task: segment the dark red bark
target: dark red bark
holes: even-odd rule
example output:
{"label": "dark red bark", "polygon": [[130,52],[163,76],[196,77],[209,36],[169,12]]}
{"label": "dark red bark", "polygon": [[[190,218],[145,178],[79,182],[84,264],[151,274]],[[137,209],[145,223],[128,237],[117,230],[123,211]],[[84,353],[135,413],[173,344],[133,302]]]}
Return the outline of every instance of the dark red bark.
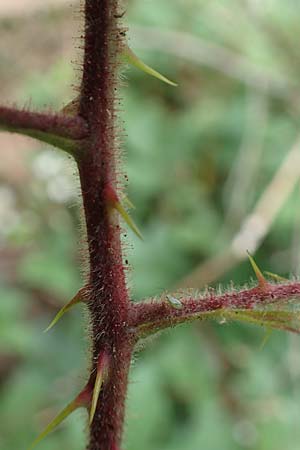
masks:
{"label": "dark red bark", "polygon": [[108,379],[103,385],[90,431],[89,450],[110,450],[120,445],[124,414],[124,407],[127,383],[127,376],[130,364],[133,341],[127,328],[129,301],[125,280],[120,239],[120,228],[117,216],[109,206],[109,200],[107,193],[118,189],[117,173],[115,163],[118,159],[118,148],[116,142],[115,105],[118,86],[118,53],[121,43],[121,30],[117,23],[117,2],[110,0],[87,0],[85,7],[85,49],[79,113],[87,122],[90,130],[80,157],[77,161],[79,170],[85,216],[89,254],[89,298],[88,305],[91,317],[92,359],[92,371],[96,372],[99,353],[105,350],[110,357],[111,366]]}

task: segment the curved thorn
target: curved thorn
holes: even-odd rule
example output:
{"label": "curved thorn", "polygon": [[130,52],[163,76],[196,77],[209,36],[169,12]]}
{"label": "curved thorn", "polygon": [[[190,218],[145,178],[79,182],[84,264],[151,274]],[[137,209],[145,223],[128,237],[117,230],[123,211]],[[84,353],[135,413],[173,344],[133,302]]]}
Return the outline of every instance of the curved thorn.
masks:
{"label": "curved thorn", "polygon": [[89,423],[91,425],[93,421],[97,406],[101,389],[107,375],[108,369],[109,360],[107,354],[103,351],[99,356],[97,368],[97,373],[93,391],[92,399],[91,403]]}
{"label": "curved thorn", "polygon": [[279,275],[268,271],[264,271],[265,274],[272,278],[276,281],[289,281],[288,278],[283,277]]}
{"label": "curved thorn", "polygon": [[128,197],[127,195],[123,194],[123,199],[124,203],[127,207],[132,209],[136,209],[135,206]]}
{"label": "curved thorn", "polygon": [[90,412],[89,423],[91,425],[93,421],[97,405],[99,398],[100,393],[103,382],[103,374],[102,372],[98,372],[97,375],[94,388],[91,406]]}
{"label": "curved thorn", "polygon": [[109,210],[114,209],[119,212],[123,219],[135,234],[142,240],[143,240],[142,234],[141,233],[131,217],[130,216],[120,201],[116,192],[114,188],[109,184],[105,187],[104,197],[105,196],[107,202],[107,206]]}
{"label": "curved thorn", "polygon": [[177,86],[177,84],[167,78],[154,69],[153,69],[138,58],[132,50],[126,45],[124,48],[122,55],[123,59],[128,63],[131,64],[137,68],[154,77],[172,86]]}
{"label": "curved thorn", "polygon": [[259,286],[261,287],[265,287],[268,284],[262,272],[256,263],[254,259],[248,251],[247,252],[249,260],[257,278]]}
{"label": "curved thorn", "polygon": [[130,228],[142,241],[143,239],[143,237],[140,231],[135,223],[126,210],[120,202],[121,201],[117,201],[115,202],[114,202],[113,206],[119,213]]}
{"label": "curved thorn", "polygon": [[265,346],[267,342],[270,338],[271,334],[272,334],[273,330],[272,328],[268,328],[265,330],[265,334],[259,347],[260,352]]}
{"label": "curved thorn", "polygon": [[82,300],[81,294],[82,290],[80,290],[67,304],[60,309],[54,318],[49,325],[44,331],[45,333],[49,331],[52,327],[53,328],[56,323],[60,320],[63,315],[67,312],[75,305],[83,301]]}
{"label": "curved thorn", "polygon": [[50,433],[67,417],[75,410],[79,407],[75,402],[76,401],[73,401],[58,414],[46,427],[33,442],[31,446],[27,450],[31,450],[42,440]]}
{"label": "curved thorn", "polygon": [[72,413],[72,412],[81,407],[85,407],[87,408],[90,402],[91,396],[91,391],[89,383],[78,395],[75,399],[64,408],[46,427],[38,436],[27,450],[32,450],[35,446],[49,434]]}

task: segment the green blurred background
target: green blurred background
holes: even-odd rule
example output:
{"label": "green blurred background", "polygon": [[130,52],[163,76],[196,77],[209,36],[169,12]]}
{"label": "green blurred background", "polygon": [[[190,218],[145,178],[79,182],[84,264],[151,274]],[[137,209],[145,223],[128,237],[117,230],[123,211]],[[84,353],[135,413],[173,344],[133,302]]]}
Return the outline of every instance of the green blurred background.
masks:
{"label": "green blurred background", "polygon": [[[245,251],[258,249],[256,259],[262,268],[284,275],[299,273],[299,188],[300,164],[288,159],[286,172],[279,171],[299,140],[300,98],[299,2],[290,0],[130,0],[128,7],[128,22],[131,46],[145,61],[179,83],[177,88],[170,87],[133,69],[126,71],[127,87],[123,87],[124,169],[129,175],[128,195],[137,208],[132,213],[145,238],[141,243],[129,231],[125,243],[125,251],[131,267],[128,278],[133,298],[137,300],[170,289],[197,268],[191,280],[196,287],[242,285],[251,280],[252,275]],[[57,151],[25,138],[1,133],[0,199],[0,450],[24,450],[53,416],[75,396],[86,380],[88,339],[86,312],[80,307],[75,308],[47,335],[43,331],[55,313],[81,286],[85,271],[78,179],[72,161]],[[130,450],[242,450],[297,450],[300,444],[300,372],[299,337],[275,331],[262,349],[265,330],[248,325],[209,323],[178,328],[155,338],[137,351],[130,378],[124,448]],[[73,98],[80,74],[80,40],[81,19],[78,7],[71,8],[68,1],[44,1],[43,10],[35,0],[2,0],[0,7],[0,81],[1,103],[13,102],[30,107],[59,109]],[[86,414],[78,411],[38,446],[40,450],[68,449],[83,450],[86,432]],[[277,185],[272,185],[259,217],[255,206],[275,176],[280,178]]]}

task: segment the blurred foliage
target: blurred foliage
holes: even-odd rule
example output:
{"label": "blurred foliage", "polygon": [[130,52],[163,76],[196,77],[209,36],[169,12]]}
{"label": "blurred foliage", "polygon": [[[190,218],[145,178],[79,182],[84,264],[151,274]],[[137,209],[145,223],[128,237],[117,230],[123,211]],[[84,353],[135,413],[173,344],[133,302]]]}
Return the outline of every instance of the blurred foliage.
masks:
{"label": "blurred foliage", "polygon": [[[152,49],[149,41],[142,51],[132,33],[132,45],[144,61],[179,83],[179,88],[169,87],[133,69],[127,70],[128,86],[123,89],[126,158],[124,170],[129,176],[128,195],[136,206],[133,215],[146,240],[140,243],[129,230],[124,238],[125,252],[131,267],[128,277],[134,299],[141,299],[170,288],[199,264],[226,247],[278,168],[296,139],[299,126],[299,88],[300,56],[296,38],[300,16],[297,2],[272,0],[262,2],[254,0],[199,0],[147,1],[133,0],[129,2],[128,24],[156,27],[158,35],[161,30],[183,31],[242,56],[250,63],[283,82],[281,88],[268,89],[264,84],[250,85],[206,64],[175,57],[180,41],[172,42],[173,54]],[[87,361],[88,334],[85,312],[77,306],[47,335],[43,331],[59,307],[75,294],[84,276],[85,266],[78,184],[72,162],[54,150],[40,146],[28,140],[26,156],[22,153],[25,175],[21,178],[1,172],[0,205],[1,300],[0,305],[0,449],[24,449],[57,411],[71,400],[84,384]],[[181,328],[157,337],[138,350],[130,377],[125,448],[132,450],[227,450],[255,449],[260,450],[298,449],[300,440],[299,426],[300,374],[299,339],[274,331],[263,350],[258,350],[265,332],[259,328],[243,325],[200,324]],[[68,9],[26,18],[0,20],[0,33],[6,40],[0,50],[0,76],[13,98],[40,108],[47,104],[59,109],[72,98],[71,83],[76,84],[71,65],[74,29]],[[299,265],[299,217],[297,191],[286,202],[256,257],[261,267],[284,275],[297,272]],[[40,450],[59,448],[83,450],[85,437],[85,413],[76,412],[61,428],[38,446]],[[242,284],[252,277],[250,265],[245,262],[215,282]],[[3,157],[10,152],[9,143],[0,141]],[[34,30],[42,30],[41,42],[35,42]],[[43,61],[43,65],[34,63],[34,50]],[[22,37],[29,46],[25,49],[17,44]],[[9,79],[6,74],[7,66],[15,78]],[[63,52],[58,50],[64,41]]]}

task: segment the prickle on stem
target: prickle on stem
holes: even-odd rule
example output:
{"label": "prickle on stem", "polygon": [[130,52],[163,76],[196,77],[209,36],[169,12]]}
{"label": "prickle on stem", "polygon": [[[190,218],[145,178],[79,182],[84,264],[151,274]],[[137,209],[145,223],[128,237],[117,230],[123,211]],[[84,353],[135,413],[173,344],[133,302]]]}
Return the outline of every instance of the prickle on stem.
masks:
{"label": "prickle on stem", "polygon": [[247,250],[248,257],[251,265],[257,278],[259,288],[264,289],[268,286],[269,286],[269,284],[264,276],[262,272],[256,263],[254,259],[248,251]]}
{"label": "prickle on stem", "polygon": [[123,48],[122,57],[124,61],[125,62],[132,65],[138,69],[142,70],[143,71],[149,75],[154,77],[165,83],[175,87],[178,85],[166,77],[140,60],[135,54],[129,47],[126,43]]}
{"label": "prickle on stem", "polygon": [[263,350],[263,349],[265,346],[267,342],[270,338],[271,335],[273,331],[272,328],[268,327],[265,332],[264,336],[261,343],[259,347],[259,350]]}
{"label": "prickle on stem", "polygon": [[73,412],[77,409],[82,407],[87,408],[89,407],[91,400],[91,390],[89,385],[87,385],[74,400],[67,405],[46,427],[38,436],[27,450],[31,450],[49,434],[55,429]]}
{"label": "prickle on stem", "polygon": [[278,282],[284,282],[289,281],[288,278],[284,277],[274,273],[267,271],[265,271],[263,272],[271,278]]}
{"label": "prickle on stem", "polygon": [[67,304],[60,309],[54,318],[49,325],[44,331],[44,332],[48,332],[50,329],[54,327],[56,323],[60,320],[63,315],[67,312],[75,305],[83,301],[82,298],[83,289],[82,289],[78,291],[78,292]]}
{"label": "prickle on stem", "polygon": [[[121,216],[125,222],[134,233],[143,241],[143,237],[140,231],[127,211],[120,201],[115,191],[111,186],[107,186],[105,190],[105,193],[107,204],[109,210],[116,210]],[[128,198],[126,202],[128,203]],[[129,200],[130,204],[132,203]]]}
{"label": "prickle on stem", "polygon": [[90,426],[93,421],[97,406],[101,389],[101,388],[107,377],[109,368],[109,358],[106,352],[101,352],[98,359],[97,368],[97,372],[94,386],[91,404],[89,422]]}

